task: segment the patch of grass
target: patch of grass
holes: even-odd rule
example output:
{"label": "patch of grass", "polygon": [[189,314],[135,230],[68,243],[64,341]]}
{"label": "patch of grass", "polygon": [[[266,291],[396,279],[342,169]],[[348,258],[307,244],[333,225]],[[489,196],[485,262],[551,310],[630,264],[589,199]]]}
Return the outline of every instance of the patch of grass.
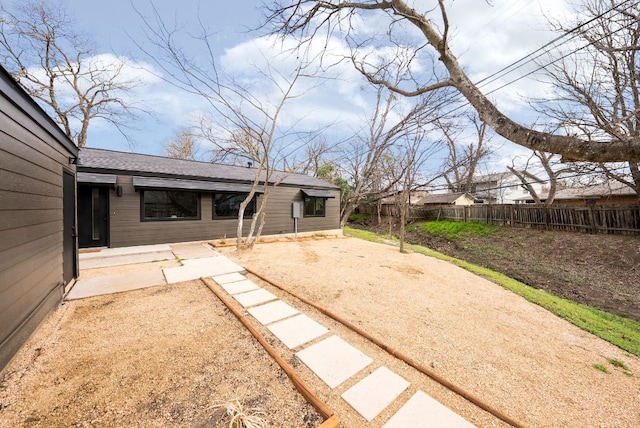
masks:
{"label": "patch of grass", "polygon": [[618,359],[614,358],[609,358],[608,361],[611,364],[615,367],[621,368],[622,369],[626,371],[629,371],[629,369],[627,365],[622,361]]}
{"label": "patch of grass", "polygon": [[362,221],[367,219],[370,217],[369,214],[361,213],[353,213],[349,215],[349,219],[348,220],[352,222],[357,221]]}
{"label": "patch of grass", "polygon": [[488,245],[468,245],[466,248],[471,251],[478,253],[491,253],[499,255],[504,254],[504,250],[503,249]]}
{"label": "patch of grass", "polygon": [[463,236],[488,236],[494,234],[498,230],[495,226],[477,222],[459,222],[446,220],[444,221],[433,221],[418,223],[412,225],[414,229],[418,229],[423,233],[440,236],[450,240],[456,240]]}
{"label": "patch of grass", "polygon": [[[425,247],[405,243],[406,248],[412,251],[447,261],[495,283],[523,297],[527,300],[544,308],[584,330],[601,338],[636,356],[640,356],[640,322],[567,300],[553,295],[543,290],[534,288],[494,271],[443,254]],[[370,232],[344,227],[344,233],[358,238],[380,243],[392,244],[398,242],[387,239]]]}
{"label": "patch of grass", "polygon": [[598,370],[603,372],[604,373],[608,373],[608,369],[604,366],[600,364],[593,364],[593,367]]}
{"label": "patch of grass", "polygon": [[618,368],[622,369],[624,374],[631,377],[633,374],[628,367],[624,362],[616,358],[607,358],[608,362],[615,367]]}

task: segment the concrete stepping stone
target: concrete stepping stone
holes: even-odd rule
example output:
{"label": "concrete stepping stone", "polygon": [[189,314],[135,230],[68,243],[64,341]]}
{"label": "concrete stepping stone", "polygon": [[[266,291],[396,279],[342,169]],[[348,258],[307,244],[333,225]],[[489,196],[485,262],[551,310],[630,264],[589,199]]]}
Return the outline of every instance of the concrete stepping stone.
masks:
{"label": "concrete stepping stone", "polygon": [[251,281],[247,279],[237,282],[233,282],[222,284],[220,285],[226,292],[232,295],[259,289],[260,287]]}
{"label": "concrete stepping stone", "polygon": [[97,258],[113,257],[125,255],[134,255],[152,252],[171,252],[172,250],[169,244],[160,244],[156,245],[148,245],[114,248],[90,249],[80,250],[79,259],[81,260],[85,260]]}
{"label": "concrete stepping stone", "polygon": [[245,276],[238,272],[235,272],[227,274],[214,276],[211,278],[218,283],[220,285],[235,282],[243,281],[247,279]]}
{"label": "concrete stepping stone", "polygon": [[236,272],[241,272],[245,269],[223,256],[217,256],[215,257],[203,258],[183,261],[183,266],[177,267],[167,268],[163,270],[168,283],[174,283],[193,280],[202,277],[211,277]]}
{"label": "concrete stepping stone", "polygon": [[127,254],[97,258],[98,257],[83,259],[85,258],[79,259],[79,266],[81,270],[126,265],[130,264],[147,263],[168,260],[175,260],[174,254],[170,251],[165,251],[161,252],[147,252],[136,254]]}
{"label": "concrete stepping stone", "polygon": [[421,391],[419,391],[394,415],[390,419],[382,428],[404,428],[408,426],[418,428],[422,427],[426,428],[431,427],[460,428],[473,428],[475,426],[445,406]]}
{"label": "concrete stepping stone", "polygon": [[343,393],[341,397],[368,421],[372,420],[390,404],[405,390],[409,387],[410,383],[400,376],[385,367],[380,367],[368,376]]}
{"label": "concrete stepping stone", "polygon": [[327,333],[329,330],[306,315],[301,314],[294,317],[283,320],[269,326],[268,329],[281,341],[290,349],[292,349],[319,337]]}
{"label": "concrete stepping stone", "polygon": [[248,307],[258,305],[269,301],[276,300],[277,296],[274,295],[268,291],[263,289],[257,289],[259,290],[250,291],[234,295],[233,296],[244,308]]}
{"label": "concrete stepping stone", "polygon": [[331,388],[336,387],[371,363],[372,359],[337,336],[332,336],[324,340],[308,347],[296,353],[300,360],[306,365],[322,380]]}
{"label": "concrete stepping stone", "polygon": [[211,257],[219,255],[219,253],[211,248],[210,246],[200,242],[193,243],[188,243],[172,244],[170,245],[173,252],[178,258],[183,259],[194,259]]}
{"label": "concrete stepping stone", "polygon": [[278,321],[299,313],[296,309],[281,300],[277,300],[260,306],[255,306],[248,309],[248,312],[259,321],[262,325],[266,325],[276,321]]}
{"label": "concrete stepping stone", "polygon": [[66,296],[66,300],[71,300],[84,298],[94,296],[121,292],[166,284],[165,280],[162,274],[161,270],[150,270],[117,275],[96,277],[78,280]]}

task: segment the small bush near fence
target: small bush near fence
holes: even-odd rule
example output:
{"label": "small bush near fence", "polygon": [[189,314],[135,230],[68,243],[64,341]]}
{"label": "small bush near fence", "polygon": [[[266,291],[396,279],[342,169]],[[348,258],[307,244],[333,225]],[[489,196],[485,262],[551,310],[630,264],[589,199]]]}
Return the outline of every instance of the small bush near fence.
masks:
{"label": "small bush near fence", "polygon": [[408,216],[409,220],[451,220],[467,222],[475,222],[503,226],[538,228],[546,230],[557,230],[592,233],[601,233],[631,235],[640,235],[640,205],[629,206],[555,207],[512,205],[486,205],[456,206],[447,205],[428,207],[411,207]]}

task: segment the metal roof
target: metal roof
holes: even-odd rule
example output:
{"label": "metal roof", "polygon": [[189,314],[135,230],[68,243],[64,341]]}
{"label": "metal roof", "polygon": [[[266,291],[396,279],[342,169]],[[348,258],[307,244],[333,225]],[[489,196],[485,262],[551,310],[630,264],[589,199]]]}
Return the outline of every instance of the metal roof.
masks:
{"label": "metal roof", "polygon": [[117,180],[117,176],[110,174],[100,174],[81,172],[77,172],[77,182],[81,183],[102,184],[115,185]]}
{"label": "metal roof", "polygon": [[[133,176],[133,186],[142,188],[194,190],[211,191],[248,193],[252,187],[250,184],[194,180],[150,177],[145,177]],[[264,194],[264,187],[259,185],[255,192]]]}
{"label": "metal roof", "polygon": [[[178,159],[134,153],[130,153],[99,149],[81,148],[78,160],[78,170],[86,172],[117,173],[122,173],[130,175],[180,178],[207,181],[223,181],[253,183],[257,169],[244,167]],[[326,189],[339,189],[335,185],[305,174],[291,173],[276,171],[268,182],[272,183],[279,182],[286,185],[293,185],[302,187]],[[260,180],[263,181],[264,173]]]}
{"label": "metal roof", "polygon": [[326,190],[312,189],[302,189],[301,191],[307,196],[321,198],[335,198],[335,195],[331,193],[332,192]]}

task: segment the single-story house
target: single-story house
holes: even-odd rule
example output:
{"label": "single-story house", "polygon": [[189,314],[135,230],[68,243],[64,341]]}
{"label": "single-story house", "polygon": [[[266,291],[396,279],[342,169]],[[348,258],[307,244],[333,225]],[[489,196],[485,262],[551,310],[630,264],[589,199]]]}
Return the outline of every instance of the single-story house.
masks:
{"label": "single-story house", "polygon": [[[80,247],[115,247],[228,238],[236,237],[238,207],[249,191],[257,172],[255,168],[226,165],[99,149],[81,148],[78,161],[78,231]],[[267,186],[277,183],[267,199],[266,220],[262,236],[313,232],[340,233],[340,190],[337,186],[305,174],[277,172]],[[260,182],[255,202],[246,208],[243,236],[248,232],[252,215],[264,196],[264,182]]]}
{"label": "single-story house", "polygon": [[[557,191],[552,205],[577,206],[590,206],[623,205],[638,204],[638,198],[636,192],[630,187],[619,182],[612,182],[603,184],[590,186],[564,188]],[[535,202],[530,195],[520,198],[520,202],[528,204]],[[540,199],[543,203],[547,198],[547,193],[540,195]]]}
{"label": "single-story house", "polygon": [[78,150],[56,124],[15,81],[7,71],[0,66],[0,373],[40,323],[62,300],[65,286],[69,286],[77,275],[76,204],[76,162]]}
{"label": "single-story house", "polygon": [[436,205],[474,205],[475,198],[471,194],[462,192],[458,192],[456,193],[434,194],[425,196],[416,202],[415,206]]}

